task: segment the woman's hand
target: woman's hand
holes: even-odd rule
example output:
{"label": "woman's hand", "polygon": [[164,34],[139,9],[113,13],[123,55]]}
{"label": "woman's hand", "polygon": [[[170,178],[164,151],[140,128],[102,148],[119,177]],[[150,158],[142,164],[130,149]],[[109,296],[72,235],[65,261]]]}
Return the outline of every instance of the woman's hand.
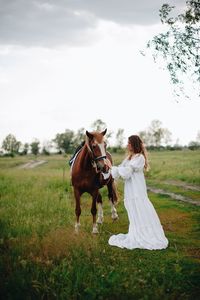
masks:
{"label": "woman's hand", "polygon": [[112,165],[109,159],[105,159],[107,160],[105,162],[107,166],[111,169],[112,167]]}

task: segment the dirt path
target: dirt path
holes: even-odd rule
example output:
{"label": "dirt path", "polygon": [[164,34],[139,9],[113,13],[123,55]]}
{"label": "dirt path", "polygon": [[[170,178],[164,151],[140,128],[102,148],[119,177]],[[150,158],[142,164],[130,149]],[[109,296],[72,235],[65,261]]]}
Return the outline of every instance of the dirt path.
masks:
{"label": "dirt path", "polygon": [[30,161],[27,163],[19,166],[20,169],[31,169],[39,166],[40,165],[45,164],[43,163],[47,163],[47,161],[43,160],[39,161]]}
{"label": "dirt path", "polygon": [[168,185],[167,184],[176,186],[183,187],[185,189],[187,189],[195,191],[200,191],[200,187],[192,185],[190,185],[184,182],[173,180],[166,180],[168,181],[164,181],[164,184]]}
{"label": "dirt path", "polygon": [[184,197],[184,196],[170,192],[168,192],[164,190],[156,188],[150,187],[148,185],[147,189],[148,191],[158,194],[168,195],[169,196],[173,199],[189,203],[193,204],[197,206],[200,206],[200,201],[196,201],[192,199]]}

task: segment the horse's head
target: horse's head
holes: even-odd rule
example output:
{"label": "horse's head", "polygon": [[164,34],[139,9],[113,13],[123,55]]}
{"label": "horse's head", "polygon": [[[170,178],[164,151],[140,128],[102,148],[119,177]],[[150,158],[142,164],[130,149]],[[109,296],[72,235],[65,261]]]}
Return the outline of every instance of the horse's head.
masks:
{"label": "horse's head", "polygon": [[98,170],[103,172],[106,173],[109,171],[109,167],[107,163],[106,150],[106,144],[104,140],[104,136],[106,133],[107,129],[103,130],[105,131],[99,132],[90,132],[86,131],[87,139],[86,143],[87,145],[92,159],[96,164]]}

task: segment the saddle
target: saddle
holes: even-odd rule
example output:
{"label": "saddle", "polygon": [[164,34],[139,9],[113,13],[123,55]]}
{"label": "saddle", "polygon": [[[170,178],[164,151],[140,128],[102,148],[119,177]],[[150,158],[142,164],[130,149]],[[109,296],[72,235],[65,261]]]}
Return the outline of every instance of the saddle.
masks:
{"label": "saddle", "polygon": [[77,155],[80,151],[84,145],[85,143],[85,141],[83,141],[75,150],[75,151],[72,157],[70,158],[69,163],[70,167],[72,167],[74,161]]}

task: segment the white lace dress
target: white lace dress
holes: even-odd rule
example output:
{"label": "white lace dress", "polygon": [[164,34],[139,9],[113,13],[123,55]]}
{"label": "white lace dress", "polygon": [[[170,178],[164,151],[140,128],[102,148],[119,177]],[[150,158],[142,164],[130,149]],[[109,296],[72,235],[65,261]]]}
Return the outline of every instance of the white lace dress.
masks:
{"label": "white lace dress", "polygon": [[117,246],[121,248],[133,249],[137,248],[153,250],[160,249],[165,249],[168,245],[168,241],[165,235],[161,224],[157,214],[152,204],[148,198],[146,187],[146,184],[143,171],[145,160],[143,154],[136,154],[131,160],[125,159],[119,167],[113,166],[111,170],[112,176],[116,179],[121,177],[125,180],[124,191],[124,204],[128,214],[129,222],[129,229],[127,234],[122,234],[112,235],[109,239],[108,243],[113,246]]}

